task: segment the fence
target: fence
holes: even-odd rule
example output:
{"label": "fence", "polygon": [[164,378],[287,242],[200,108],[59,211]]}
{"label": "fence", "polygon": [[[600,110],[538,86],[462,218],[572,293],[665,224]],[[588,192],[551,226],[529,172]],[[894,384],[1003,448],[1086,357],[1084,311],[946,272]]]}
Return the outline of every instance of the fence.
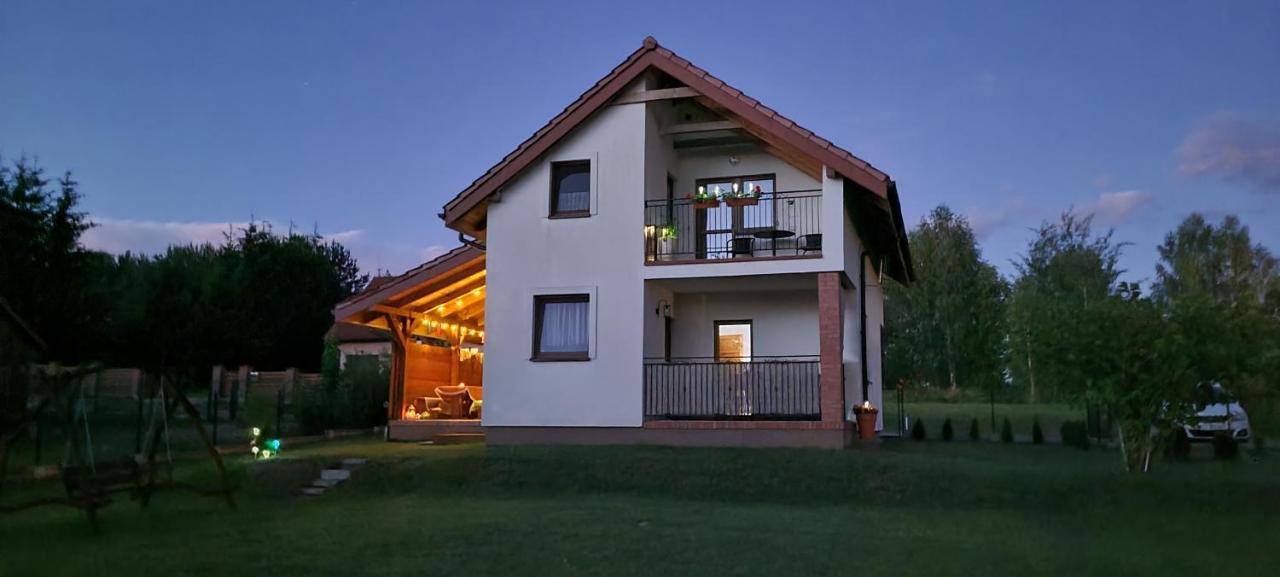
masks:
{"label": "fence", "polygon": [[644,413],[646,418],[732,420],[819,420],[820,416],[819,362],[816,357],[756,357],[742,361],[727,361],[710,358],[646,359],[644,369]]}
{"label": "fence", "polygon": [[[85,427],[72,421],[69,414],[83,407],[88,426],[87,436],[96,454],[109,458],[135,454],[146,445],[145,434],[166,410],[161,399],[173,401],[168,395],[160,397],[160,377],[140,368],[104,368],[81,376],[69,406],[59,404],[32,425],[11,447],[9,462],[36,466],[58,464],[64,460],[70,434],[86,437]],[[296,427],[290,406],[295,388],[320,381],[320,375],[295,370],[253,372],[249,366],[243,366],[234,372],[216,366],[207,391],[187,391],[214,443],[226,446],[246,442],[249,428],[260,427],[267,436],[278,437],[296,434]],[[201,450],[202,445],[183,410],[176,410],[168,420],[172,450]],[[76,368],[56,365],[34,365],[30,373],[44,379]],[[38,385],[28,394],[36,394]]]}
{"label": "fence", "polygon": [[1107,442],[1112,436],[1112,425],[1102,412],[1060,402],[1029,402],[1024,396],[1013,391],[998,390],[993,393],[989,390],[955,390],[906,386],[885,390],[883,396],[883,436],[910,436],[911,427],[918,422],[924,427],[927,438],[939,439],[946,419],[951,420],[954,438],[961,441],[968,438],[971,427],[976,427],[980,439],[999,439],[1006,419],[1015,440],[1023,441],[1031,438],[1034,424],[1038,422],[1047,441],[1054,442],[1059,441],[1062,422],[1077,421],[1086,423],[1091,438],[1098,443]]}

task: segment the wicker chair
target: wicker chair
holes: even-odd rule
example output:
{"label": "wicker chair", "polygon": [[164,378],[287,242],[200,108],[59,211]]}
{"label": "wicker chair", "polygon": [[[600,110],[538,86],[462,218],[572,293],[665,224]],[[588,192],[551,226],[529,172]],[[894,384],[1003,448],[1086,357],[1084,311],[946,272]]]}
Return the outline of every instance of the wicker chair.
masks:
{"label": "wicker chair", "polygon": [[447,387],[437,387],[434,393],[441,399],[440,408],[440,416],[444,418],[465,418],[469,416],[472,399],[466,385]]}

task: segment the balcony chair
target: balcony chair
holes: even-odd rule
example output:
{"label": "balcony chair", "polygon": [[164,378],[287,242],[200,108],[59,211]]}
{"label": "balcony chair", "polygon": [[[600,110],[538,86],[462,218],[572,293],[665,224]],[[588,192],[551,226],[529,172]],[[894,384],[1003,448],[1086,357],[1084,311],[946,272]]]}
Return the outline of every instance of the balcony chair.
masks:
{"label": "balcony chair", "polygon": [[800,235],[798,239],[797,248],[798,252],[806,254],[810,252],[821,252],[822,248],[822,234],[818,233]]}
{"label": "balcony chair", "polygon": [[750,237],[737,237],[730,239],[729,244],[730,253],[733,258],[744,257],[749,257],[753,256],[753,244],[754,238]]}

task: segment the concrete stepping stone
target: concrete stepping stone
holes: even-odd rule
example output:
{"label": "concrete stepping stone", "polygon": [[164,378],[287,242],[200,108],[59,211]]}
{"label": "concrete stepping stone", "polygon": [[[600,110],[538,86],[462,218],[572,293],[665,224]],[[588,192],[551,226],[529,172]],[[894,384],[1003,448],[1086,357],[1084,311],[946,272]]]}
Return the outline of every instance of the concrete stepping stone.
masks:
{"label": "concrete stepping stone", "polygon": [[327,489],[335,487],[339,485],[341,481],[322,479],[317,479],[312,482],[312,487]]}
{"label": "concrete stepping stone", "polygon": [[325,469],[321,471],[321,480],[331,480],[341,482],[350,478],[351,472],[350,470],[342,469]]}
{"label": "concrete stepping stone", "polygon": [[326,489],[321,487],[305,487],[300,490],[300,493],[305,496],[317,497],[323,495]]}
{"label": "concrete stepping stone", "polygon": [[367,463],[367,459],[361,458],[346,458],[342,460],[341,464],[343,468],[348,470],[352,469],[357,468]]}

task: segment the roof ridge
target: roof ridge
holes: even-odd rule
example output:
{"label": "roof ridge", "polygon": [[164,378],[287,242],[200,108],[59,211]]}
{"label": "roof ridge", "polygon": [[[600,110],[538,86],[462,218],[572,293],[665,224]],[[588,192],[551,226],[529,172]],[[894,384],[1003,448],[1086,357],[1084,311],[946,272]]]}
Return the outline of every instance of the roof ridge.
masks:
{"label": "roof ridge", "polygon": [[[505,172],[505,179],[515,178],[535,157],[519,158],[532,148],[538,146],[542,137],[560,128],[560,124],[590,100],[597,99],[587,111],[570,122],[553,141],[537,150],[540,154],[583,121],[612,98],[598,99],[599,92],[619,79],[625,73],[629,73],[623,80],[630,82],[644,70],[630,71],[630,67],[648,56],[645,68],[665,61],[677,67],[679,74],[692,74],[689,80],[705,82],[711,90],[722,92],[722,97],[735,100],[748,108],[747,112],[760,115],[765,124],[772,122],[793,136],[788,137],[778,133],[777,129],[763,128],[818,161],[832,168],[883,198],[887,198],[887,185],[891,180],[888,175],[857,156],[772,109],[658,43],[653,36],[646,36],[641,46],[494,165],[444,205],[444,219],[448,225],[461,215],[450,212],[464,213],[494,192],[502,183],[488,187],[489,181]],[[805,151],[804,141],[813,147]],[[676,78],[688,86],[688,81]],[[699,91],[706,93],[707,86]]]}

